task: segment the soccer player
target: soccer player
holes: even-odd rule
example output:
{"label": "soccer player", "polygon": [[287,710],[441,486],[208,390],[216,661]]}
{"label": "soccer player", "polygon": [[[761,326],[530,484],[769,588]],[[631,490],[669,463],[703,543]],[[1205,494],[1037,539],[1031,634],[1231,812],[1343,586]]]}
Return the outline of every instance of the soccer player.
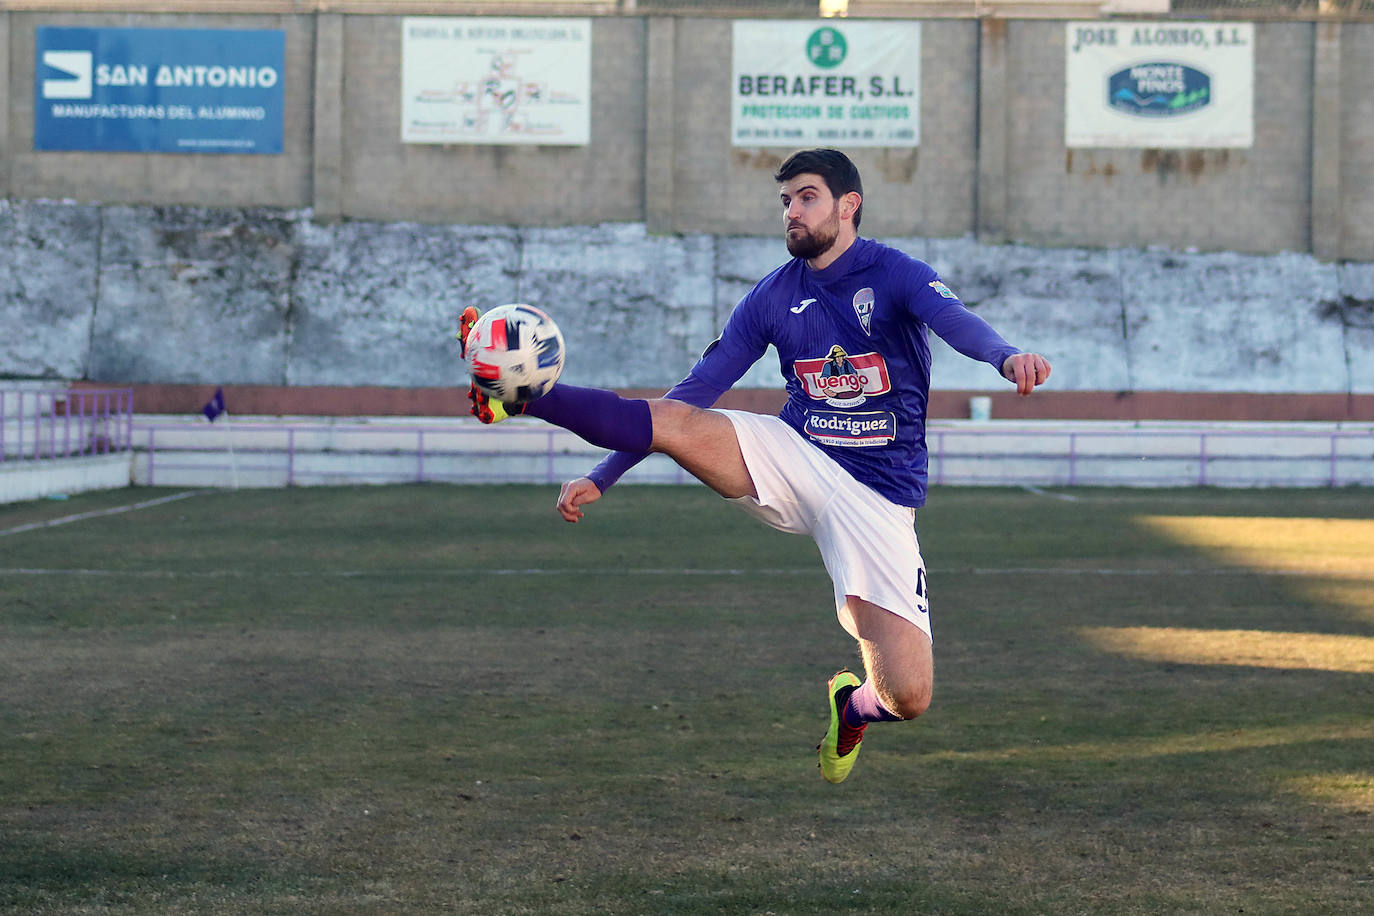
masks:
{"label": "soccer player", "polygon": [[[929,265],[857,233],[864,199],[858,169],[835,149],[795,152],[776,172],[788,251],[793,258],[762,279],[735,307],[718,339],[709,345],[689,374],[660,400],[630,400],[604,390],[557,384],[544,396],[521,406],[501,405],[471,389],[473,414],[490,423],[517,412],[547,420],[613,452],[586,475],[563,485],[556,505],[561,516],[573,523],[647,452],[663,452],[712,489],[777,530],[813,536],[831,577],[838,620],[859,644],[865,678],[843,669],[828,680],[829,727],[818,750],[821,774],[832,783],[843,782],[854,765],[867,723],[915,719],[928,709],[932,689],[932,643],[925,569],[915,528],[915,510],[925,503],[927,482],[926,413],[930,380],[929,330],[970,358],[988,363],[1025,396],[1048,379],[1052,367],[1042,355],[1020,351],[964,306]],[[710,408],[771,345],[778,351],[788,399],[777,417]],[[478,317],[471,307],[464,312],[460,340]]]}

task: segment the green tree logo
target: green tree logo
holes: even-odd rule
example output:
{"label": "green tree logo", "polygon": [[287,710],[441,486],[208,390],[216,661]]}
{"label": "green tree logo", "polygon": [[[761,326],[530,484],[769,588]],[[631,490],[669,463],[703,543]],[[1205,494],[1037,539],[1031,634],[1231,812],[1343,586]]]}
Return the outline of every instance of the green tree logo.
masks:
{"label": "green tree logo", "polygon": [[827,26],[818,29],[810,35],[807,41],[807,56],[814,65],[823,68],[837,67],[845,58],[847,53],[847,44],[842,34],[835,28]]}

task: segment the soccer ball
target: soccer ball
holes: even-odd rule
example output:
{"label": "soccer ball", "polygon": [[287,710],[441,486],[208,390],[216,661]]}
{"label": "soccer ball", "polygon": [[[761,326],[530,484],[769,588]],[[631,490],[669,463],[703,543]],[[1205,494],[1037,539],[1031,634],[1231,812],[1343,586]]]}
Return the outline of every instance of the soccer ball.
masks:
{"label": "soccer ball", "polygon": [[488,397],[503,403],[525,403],[546,394],[560,376],[565,360],[564,342],[560,330],[552,319],[541,310],[525,304],[510,304],[496,307],[484,313],[470,331],[467,341],[467,363],[473,384]]}

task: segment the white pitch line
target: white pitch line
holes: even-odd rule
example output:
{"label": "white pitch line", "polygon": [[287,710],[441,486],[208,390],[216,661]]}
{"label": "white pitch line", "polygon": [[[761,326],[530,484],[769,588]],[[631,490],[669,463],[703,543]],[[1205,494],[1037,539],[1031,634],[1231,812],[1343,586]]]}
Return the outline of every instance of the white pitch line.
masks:
{"label": "white pitch line", "polygon": [[48,568],[0,567],[0,576],[100,576],[142,578],[186,579],[281,578],[348,578],[413,576],[417,577],[432,576],[437,577],[485,575],[496,576],[600,576],[623,575],[656,576],[789,576],[825,573],[820,566],[814,568],[798,569],[765,568],[755,569],[736,569],[730,568],[692,569],[650,568],[637,569],[585,568],[558,569],[540,568],[486,568],[342,570],[298,571],[271,571],[223,569],[211,570],[130,570],[79,568]]}
{"label": "white pitch line", "polygon": [[132,504],[87,512],[44,521],[25,524],[0,531],[0,537],[40,529],[52,527],[93,518],[123,513],[147,508],[206,493],[209,490],[194,490]]}
{"label": "white pitch line", "polygon": [[1253,575],[1276,576],[1324,576],[1328,571],[1315,570],[1311,571],[1300,570],[1262,569],[1238,567],[1228,568],[1215,567],[1185,568],[1172,567],[1166,568],[1040,568],[1020,567],[1016,568],[980,568],[945,570],[946,574],[966,573],[976,575],[1043,575],[1129,577],[1137,576],[1200,575]]}
{"label": "white pitch line", "polygon": [[1074,502],[1078,501],[1078,497],[1068,494],[1052,493],[1035,486],[1026,484],[1021,488],[1033,494],[1061,500],[1061,501]]}
{"label": "white pitch line", "polygon": [[[820,566],[813,568],[763,568],[757,569],[711,568],[676,569],[666,568],[579,568],[561,569],[539,568],[487,568],[338,570],[264,572],[259,570],[131,570],[76,568],[46,568],[0,567],[0,576],[78,576],[164,579],[313,578],[416,577],[527,576],[630,576],[774,577],[825,574]],[[1177,576],[1324,576],[1332,573],[1324,571],[1206,567],[1196,568],[1047,568],[1019,567],[1015,568],[953,568],[940,571],[941,576],[971,575],[978,576],[1101,576],[1106,577]]]}

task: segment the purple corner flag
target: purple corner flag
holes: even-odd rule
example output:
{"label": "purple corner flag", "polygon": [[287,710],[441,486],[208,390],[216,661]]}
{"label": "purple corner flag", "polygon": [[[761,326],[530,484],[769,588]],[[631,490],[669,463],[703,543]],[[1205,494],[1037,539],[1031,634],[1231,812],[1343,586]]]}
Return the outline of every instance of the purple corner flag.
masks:
{"label": "purple corner flag", "polygon": [[223,390],[221,386],[215,392],[211,399],[203,406],[202,412],[211,423],[218,417],[226,411],[226,404]]}

